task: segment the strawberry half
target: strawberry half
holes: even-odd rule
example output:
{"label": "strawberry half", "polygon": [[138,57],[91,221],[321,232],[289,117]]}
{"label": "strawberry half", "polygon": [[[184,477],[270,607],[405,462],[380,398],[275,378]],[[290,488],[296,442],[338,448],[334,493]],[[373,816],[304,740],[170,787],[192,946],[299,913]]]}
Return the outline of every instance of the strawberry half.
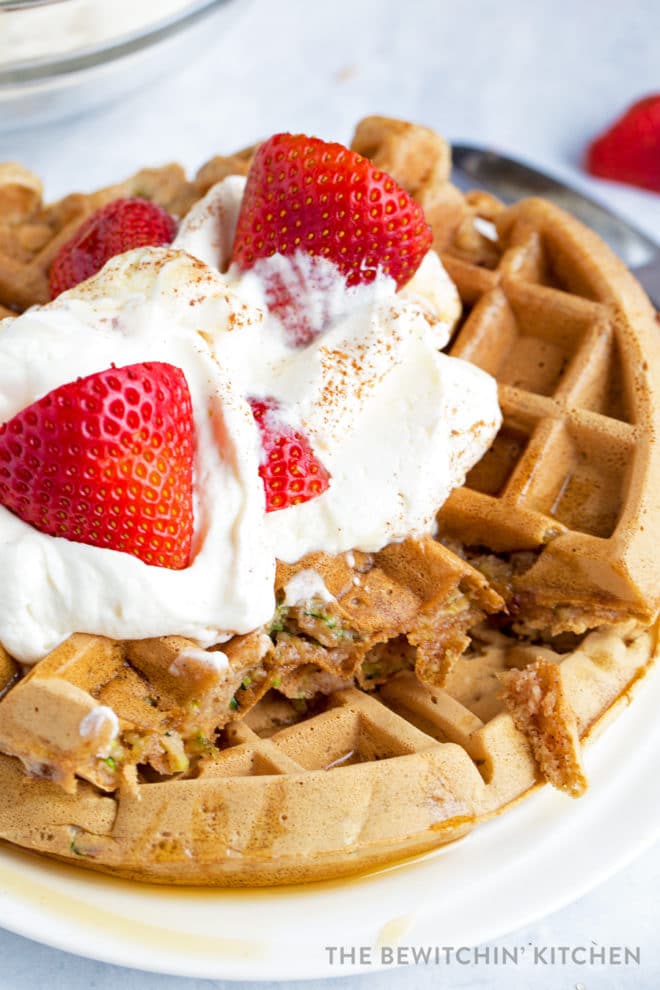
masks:
{"label": "strawberry half", "polygon": [[[328,143],[316,138],[285,133],[273,136],[259,147],[249,171],[234,240],[232,258],[242,271],[256,267],[260,261],[278,255],[290,258],[301,254],[332,263],[350,286],[372,282],[380,271],[392,277],[400,288],[411,279],[432,243],[432,233],[420,206],[387,174],[375,168],[369,160],[337,143]],[[268,305],[292,331],[298,343],[305,343],[322,328],[310,312],[309,296],[317,282],[327,281],[327,265],[301,267],[299,259],[297,269],[289,276],[279,267],[263,270]],[[305,284],[297,287],[303,274]]]}
{"label": "strawberry half", "polygon": [[180,570],[189,565],[193,532],[193,464],[195,441],[190,394],[183,371],[171,365],[153,362],[110,369],[84,377],[53,390],[0,426],[0,503],[30,525],[47,534],[135,555],[144,563]]}
{"label": "strawberry half", "polygon": [[592,142],[587,152],[586,168],[592,175],[660,192],[660,94],[655,94],[636,102],[606,131]]}
{"label": "strawberry half", "polygon": [[277,419],[277,403],[271,399],[249,399],[254,417],[260,429],[264,456],[259,472],[264,484],[266,499],[266,511],[271,512],[306,502],[322,494],[329,487],[330,475],[314,454],[306,437]]}
{"label": "strawberry half", "polygon": [[134,248],[146,246],[159,246],[171,243],[176,233],[176,224],[174,218],[156,203],[140,198],[123,198],[109,203],[97,210],[83,222],[71,239],[62,246],[53,261],[49,272],[51,297],[56,298],[59,294],[96,274],[110,258]]}

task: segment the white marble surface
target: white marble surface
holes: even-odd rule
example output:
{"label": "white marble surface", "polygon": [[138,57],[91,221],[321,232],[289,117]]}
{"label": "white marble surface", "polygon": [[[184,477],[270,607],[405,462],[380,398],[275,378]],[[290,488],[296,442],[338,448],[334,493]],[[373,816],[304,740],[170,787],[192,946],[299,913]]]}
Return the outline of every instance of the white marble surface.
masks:
{"label": "white marble surface", "polygon": [[[582,0],[460,0],[452,4],[431,0],[335,0],[327,5],[315,0],[249,0],[227,37],[212,37],[185,72],[101,112],[34,131],[0,135],[0,160],[19,159],[44,176],[49,197],[110,182],[144,164],[179,159],[192,169],[217,151],[231,151],[275,130],[299,130],[347,141],[357,118],[371,111],[424,121],[454,138],[469,138],[517,152],[591,189],[656,236],[660,236],[660,197],[589,180],[578,171],[579,159],[587,139],[630,101],[660,87],[657,55],[660,9],[656,0]],[[443,985],[465,988],[535,986],[538,990],[628,988],[648,988],[660,985],[660,947],[656,936],[657,886],[660,882],[660,847],[572,906],[515,934],[515,944],[640,946],[640,966],[586,969],[578,966],[537,966],[532,973],[500,966],[413,969],[336,981],[335,987],[354,990],[385,987],[407,990]],[[227,984],[140,974],[76,958],[0,931],[0,987],[114,988],[119,982],[128,990],[219,987]]]}

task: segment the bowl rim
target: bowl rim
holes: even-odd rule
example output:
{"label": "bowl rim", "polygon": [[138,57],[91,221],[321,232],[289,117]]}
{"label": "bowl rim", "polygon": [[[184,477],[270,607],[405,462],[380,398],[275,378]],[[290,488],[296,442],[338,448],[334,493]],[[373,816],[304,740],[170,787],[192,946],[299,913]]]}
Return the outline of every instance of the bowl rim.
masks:
{"label": "bowl rim", "polygon": [[[8,68],[0,70],[0,90],[58,78],[106,65],[119,59],[139,52],[171,37],[186,29],[222,7],[230,4],[236,0],[197,0],[182,11],[160,19],[150,26],[132,34],[125,34],[107,44],[101,44],[79,49],[72,54],[55,57],[45,56],[14,63]],[[37,6],[55,5],[66,0],[42,0]],[[16,13],[18,9],[0,7],[0,15],[10,11]]]}

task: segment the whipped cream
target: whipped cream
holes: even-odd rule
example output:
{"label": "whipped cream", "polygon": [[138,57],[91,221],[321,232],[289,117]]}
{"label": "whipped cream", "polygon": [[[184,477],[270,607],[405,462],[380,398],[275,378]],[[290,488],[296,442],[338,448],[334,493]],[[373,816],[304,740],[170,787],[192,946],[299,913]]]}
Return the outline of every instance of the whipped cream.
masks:
{"label": "whipped cream", "polygon": [[112,736],[117,736],[119,729],[118,720],[116,715],[112,709],[106,706],[97,706],[84,716],[80,723],[79,730],[81,737],[85,738],[98,735],[106,726],[110,726],[110,732]]}
{"label": "whipped cream", "polygon": [[106,758],[109,754],[113,743],[119,734],[119,721],[114,711],[107,706],[101,705],[91,709],[82,719],[79,726],[79,733],[82,739],[87,740],[96,747],[95,753],[98,758]]}
{"label": "whipped cream", "polygon": [[217,650],[209,651],[191,647],[181,651],[175,658],[168,669],[169,673],[174,676],[189,676],[192,668],[217,674],[229,670],[229,660],[225,653]]}
{"label": "whipped cream", "polygon": [[[0,506],[0,642],[23,663],[37,660],[73,632],[90,632],[121,640],[179,633],[206,647],[263,625],[274,612],[275,559],[294,562],[309,552],[377,551],[390,542],[432,531],[437,509],[489,446],[501,421],[494,380],[476,367],[440,353],[460,309],[457,293],[435,253],[429,252],[413,280],[400,293],[388,276],[346,292],[341,281],[328,296],[329,328],[303,349],[291,346],[285,330],[266,307],[263,284],[254,272],[226,271],[245,180],[233,176],[214,187],[187,217],[172,248],[141,248],[112,259],[98,275],[46,305],[0,323],[0,423],[61,384],[109,367],[151,360],[168,362],[182,369],[190,389],[197,436],[195,472],[195,538],[191,566],[179,572],[151,566],[130,555],[42,534]],[[262,442],[247,397],[270,397],[280,402],[279,417],[305,434],[332,477],[328,491],[310,502],[267,514],[259,469]]]}
{"label": "whipped cream", "polygon": [[284,589],[284,599],[283,604],[288,607],[293,607],[311,600],[316,599],[326,602],[336,601],[335,597],[330,593],[318,572],[311,568],[304,568],[296,573],[287,583]]}

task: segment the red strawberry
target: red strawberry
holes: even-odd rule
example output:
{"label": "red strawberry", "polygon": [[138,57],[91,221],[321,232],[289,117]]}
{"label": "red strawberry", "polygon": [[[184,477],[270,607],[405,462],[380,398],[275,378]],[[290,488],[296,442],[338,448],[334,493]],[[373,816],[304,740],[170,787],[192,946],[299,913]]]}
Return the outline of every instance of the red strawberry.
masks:
{"label": "red strawberry", "polygon": [[169,364],[149,362],[98,372],[57,388],[24,409],[0,427],[0,503],[39,531],[73,541],[133,554],[145,563],[180,570],[189,565],[193,532],[193,496],[192,477],[195,440],[190,395],[183,371]]}
{"label": "red strawberry", "polygon": [[324,258],[299,254],[294,257],[277,256],[269,259],[261,259],[256,262],[255,269],[263,280],[266,287],[266,297],[269,311],[277,315],[286,330],[290,343],[295,346],[303,346],[309,343],[321,332],[331,325],[333,318],[342,317],[346,307],[346,291],[337,293],[337,269]]}
{"label": "red strawberry", "polygon": [[594,175],[660,192],[660,94],[655,94],[638,101],[604,133],[594,140],[587,151],[586,162],[587,170]]}
{"label": "red strawberry", "polygon": [[254,417],[260,429],[264,454],[264,460],[260,467],[259,472],[264,484],[266,499],[266,511],[271,512],[308,501],[322,494],[329,487],[330,475],[314,454],[306,437],[278,420],[277,413],[277,403],[271,399],[249,399]]}
{"label": "red strawberry", "polygon": [[139,198],[123,198],[109,203],[97,210],[83,222],[71,239],[62,246],[52,263],[50,271],[50,288],[52,298],[97,273],[110,258],[137,247],[166,245],[172,242],[176,231],[176,225],[172,216],[155,203]]}
{"label": "red strawberry", "polygon": [[[432,233],[418,204],[388,175],[375,168],[369,160],[337,143],[327,143],[319,139],[285,133],[275,135],[260,146],[251,165],[237,225],[232,256],[235,263],[243,270],[252,268],[261,260],[277,254],[289,257],[300,253],[333,262],[349,286],[374,281],[378,270],[390,275],[400,288],[411,279],[432,243]],[[298,287],[300,267],[289,278],[278,269],[266,276],[268,304],[303,343],[322,327],[305,308],[304,296],[309,296],[310,284]],[[318,279],[323,280],[323,265],[310,270],[312,288]]]}

